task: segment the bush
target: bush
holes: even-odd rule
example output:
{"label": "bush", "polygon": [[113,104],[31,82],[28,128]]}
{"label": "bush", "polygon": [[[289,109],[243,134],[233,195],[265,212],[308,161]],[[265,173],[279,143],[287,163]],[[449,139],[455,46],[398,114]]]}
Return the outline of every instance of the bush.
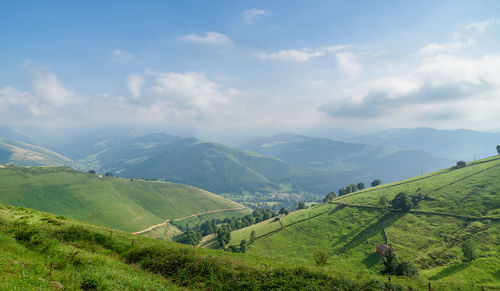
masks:
{"label": "bush", "polygon": [[478,253],[476,245],[472,240],[469,240],[464,243],[463,242],[462,248],[464,259],[462,260],[467,261],[472,261],[477,258],[478,258]]}
{"label": "bush", "polygon": [[462,168],[466,167],[466,162],[464,161],[458,161],[456,165],[456,168]]}
{"label": "bush", "polygon": [[396,196],[392,201],[391,203],[393,208],[399,210],[404,211],[408,211],[411,209],[412,205],[411,201],[407,194],[403,192],[398,193]]}
{"label": "bush", "polygon": [[384,259],[384,270],[382,270],[382,274],[387,274],[399,276],[404,276],[412,278],[419,276],[419,271],[417,267],[412,263],[404,260],[400,260],[398,256],[391,250],[389,250]]}
{"label": "bush", "polygon": [[371,186],[374,187],[380,185],[382,183],[381,180],[377,179],[371,182]]}
{"label": "bush", "polygon": [[80,284],[80,288],[83,290],[92,290],[103,289],[100,280],[93,275],[87,273],[82,276],[82,280]]}

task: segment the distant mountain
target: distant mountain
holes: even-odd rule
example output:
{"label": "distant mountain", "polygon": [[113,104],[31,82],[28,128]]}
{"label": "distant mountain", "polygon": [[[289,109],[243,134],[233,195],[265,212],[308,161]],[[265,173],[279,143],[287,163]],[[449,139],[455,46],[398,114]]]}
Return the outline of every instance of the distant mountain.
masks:
{"label": "distant mountain", "polygon": [[141,136],[124,131],[91,135],[60,148],[61,152],[73,158],[77,167],[83,170],[93,169],[103,173],[108,171],[123,177],[134,177],[164,180],[196,186],[219,194],[226,193],[260,193],[264,195],[275,192],[310,193],[321,193],[330,191],[340,183],[338,177],[330,171],[306,167],[292,166],[276,158],[222,145],[217,143],[207,142],[192,138],[181,138],[161,133]]}
{"label": "distant mountain", "polygon": [[473,159],[475,154],[477,159],[482,158],[496,154],[496,146],[500,144],[500,133],[488,132],[481,132],[463,129],[451,130],[440,130],[429,128],[416,128],[414,129],[396,129],[386,130],[366,135],[350,138],[349,141],[366,143],[381,146],[385,146],[396,147],[406,149],[422,150],[430,153],[437,157],[455,160],[463,159],[469,161]]}
{"label": "distant mountain", "polygon": [[103,173],[108,171],[123,177],[134,177],[163,180],[196,186],[220,194],[263,195],[268,197],[274,193],[294,193],[308,199],[314,199],[348,184],[362,182],[366,184],[377,178],[387,182],[399,180],[420,174],[422,170],[428,171],[450,165],[451,161],[436,158],[425,152],[342,142],[296,135],[280,135],[268,138],[259,139],[246,145],[244,150],[226,146],[217,143],[201,141],[194,138],[181,138],[160,133],[141,136],[124,131],[119,131],[109,134],[98,134],[86,137],[62,148],[61,152],[75,160],[75,165],[82,170],[94,169]]}
{"label": "distant mountain", "polygon": [[444,159],[437,158],[426,152],[417,150],[405,150],[389,147],[374,146],[365,144],[341,142],[323,138],[315,138],[291,134],[282,134],[271,137],[261,138],[242,146],[243,148],[266,155],[274,156],[288,163],[296,166],[320,169],[333,173],[344,184],[362,181],[366,183],[376,178],[382,179],[385,183],[421,174],[422,169],[427,172],[449,165],[451,161]]}
{"label": "distant mountain", "polygon": [[19,166],[53,166],[72,165],[72,160],[64,156],[49,150],[40,146],[30,144],[16,140],[7,138],[0,138],[0,164],[11,164]]}

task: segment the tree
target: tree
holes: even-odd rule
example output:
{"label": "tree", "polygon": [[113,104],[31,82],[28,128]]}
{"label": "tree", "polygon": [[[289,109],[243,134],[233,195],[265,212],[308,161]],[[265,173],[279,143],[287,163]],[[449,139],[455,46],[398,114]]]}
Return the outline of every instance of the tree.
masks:
{"label": "tree", "polygon": [[113,173],[109,172],[107,172],[106,171],[105,176],[109,177],[113,177],[114,176]]}
{"label": "tree", "polygon": [[328,260],[329,256],[327,252],[323,250],[320,249],[313,253],[313,258],[315,262],[316,266],[323,268],[322,269],[323,271],[324,265],[325,267],[328,263]]}
{"label": "tree", "polygon": [[380,179],[377,179],[371,182],[371,186],[374,187],[380,185],[382,183]]}
{"label": "tree", "polygon": [[462,260],[467,261],[472,261],[478,257],[478,255],[477,248],[475,244],[472,240],[469,240],[464,243],[463,242],[462,248],[464,259]]}
{"label": "tree", "polygon": [[91,174],[95,175],[96,173],[96,171],[94,170],[89,170],[88,173]]}
{"label": "tree", "polygon": [[241,239],[240,246],[240,251],[241,253],[245,253],[247,248],[247,242],[244,238],[242,241]]}
{"label": "tree", "polygon": [[341,188],[338,190],[338,194],[339,196],[343,196],[347,194],[347,192],[345,188]]}
{"label": "tree", "polygon": [[279,214],[285,214],[286,210],[286,208],[282,207],[281,209],[280,207]]}
{"label": "tree", "polygon": [[462,160],[460,161],[458,161],[456,165],[456,168],[462,168],[466,167],[466,162]]}
{"label": "tree", "polygon": [[383,274],[396,274],[396,269],[399,264],[399,259],[397,255],[390,249],[385,256],[383,264],[384,264],[384,268],[382,271]]}
{"label": "tree", "polygon": [[256,234],[255,230],[252,230],[250,234],[250,243],[253,243],[254,242],[256,238]]}
{"label": "tree", "polygon": [[328,193],[325,197],[324,196],[323,203],[331,201],[336,197],[334,192],[332,192]]}
{"label": "tree", "polygon": [[304,209],[306,208],[305,203],[301,201],[301,202],[298,203],[298,205],[297,210]]}
{"label": "tree", "polygon": [[231,230],[229,226],[227,225],[223,225],[217,229],[217,239],[219,243],[222,248],[226,248],[226,247],[229,242],[231,238]]}
{"label": "tree", "polygon": [[398,193],[396,196],[391,202],[393,208],[399,210],[404,211],[408,211],[411,209],[412,205],[411,201],[407,194],[403,192]]}
{"label": "tree", "polygon": [[378,204],[380,207],[387,208],[389,203],[389,202],[386,196],[381,196],[379,200]]}
{"label": "tree", "polygon": [[383,274],[388,274],[400,276],[415,277],[419,275],[419,271],[417,267],[411,262],[399,259],[399,257],[390,249],[386,255],[385,254],[384,261],[384,268],[382,271]]}
{"label": "tree", "polygon": [[412,278],[416,277],[419,275],[419,271],[417,267],[411,262],[403,260],[401,260],[401,262],[397,265],[395,275],[400,276],[404,276]]}
{"label": "tree", "polygon": [[359,190],[363,190],[365,188],[365,184],[363,182],[359,182],[357,185],[357,189]]}
{"label": "tree", "polygon": [[500,154],[500,145],[497,145],[496,149],[497,149],[498,154]]}

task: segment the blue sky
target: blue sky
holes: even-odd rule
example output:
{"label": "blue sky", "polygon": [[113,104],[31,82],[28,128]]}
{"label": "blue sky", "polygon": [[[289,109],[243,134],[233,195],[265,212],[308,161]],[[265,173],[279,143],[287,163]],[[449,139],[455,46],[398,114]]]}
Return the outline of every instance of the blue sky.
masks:
{"label": "blue sky", "polygon": [[500,113],[500,1],[31,1],[3,1],[0,6],[0,123],[16,125],[78,126],[84,124],[141,124],[189,127],[206,131],[294,131],[348,129],[356,132],[397,127],[431,126],[441,128],[460,128],[485,129],[498,127]]}

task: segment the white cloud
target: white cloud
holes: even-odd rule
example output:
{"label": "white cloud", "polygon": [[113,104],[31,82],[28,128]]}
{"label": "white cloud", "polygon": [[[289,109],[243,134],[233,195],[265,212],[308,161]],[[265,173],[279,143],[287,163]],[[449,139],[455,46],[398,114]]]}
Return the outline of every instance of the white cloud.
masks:
{"label": "white cloud", "polygon": [[134,55],[133,54],[128,52],[124,50],[118,49],[114,49],[112,54],[117,60],[124,61],[130,61],[134,59]]}
{"label": "white cloud", "polygon": [[217,32],[209,31],[211,32],[206,32],[205,35],[190,34],[188,35],[183,36],[179,39],[183,40],[193,42],[209,44],[220,45],[226,45],[231,43],[232,42],[231,38],[226,35]]}
{"label": "white cloud", "polygon": [[470,22],[455,31],[452,35],[451,40],[440,43],[438,42],[430,43],[425,45],[417,52],[416,56],[434,56],[440,54],[452,54],[458,52],[464,48],[472,46],[476,43],[475,39],[479,36],[485,33],[488,27],[497,22],[495,19],[491,18],[484,21],[474,22]]}
{"label": "white cloud", "polygon": [[362,69],[362,65],[359,62],[357,58],[353,53],[349,52],[340,52],[336,54],[336,57],[339,65],[348,75],[353,76],[354,76],[360,73]]}
{"label": "white cloud", "polygon": [[298,49],[282,50],[278,52],[274,53],[266,53],[262,52],[258,54],[258,57],[262,59],[271,59],[285,61],[304,62],[308,61],[313,58],[322,56],[330,52],[334,52],[342,50],[348,47],[347,46],[340,45],[334,46],[321,47],[317,49],[312,49],[308,48]]}
{"label": "white cloud", "polygon": [[32,84],[33,92],[34,94],[43,98],[52,105],[56,107],[61,107],[70,104],[74,104],[78,102],[78,100],[74,93],[70,90],[66,89],[55,74],[48,72],[36,72]]}
{"label": "white cloud", "polygon": [[253,8],[254,9],[249,9],[244,11],[243,14],[243,18],[247,24],[255,24],[261,17],[269,14],[271,12],[268,10],[257,9]]}
{"label": "white cloud", "polygon": [[483,34],[486,30],[488,28],[495,23],[499,21],[495,18],[491,18],[483,21],[473,22],[471,22],[466,25],[465,28],[468,32],[472,33],[475,35],[479,35]]}
{"label": "white cloud", "polygon": [[138,98],[140,94],[141,90],[141,88],[146,80],[140,75],[135,74],[131,74],[126,77],[126,79],[128,88],[132,94],[133,99],[134,98]]}
{"label": "white cloud", "polygon": [[197,72],[177,73],[168,72],[170,73],[154,73],[156,84],[149,89],[152,94],[161,98],[161,101],[167,101],[177,111],[183,111],[196,118],[204,118],[213,114],[220,114],[224,107],[230,104],[231,96],[226,92],[221,91],[216,83],[207,79],[205,75]]}

